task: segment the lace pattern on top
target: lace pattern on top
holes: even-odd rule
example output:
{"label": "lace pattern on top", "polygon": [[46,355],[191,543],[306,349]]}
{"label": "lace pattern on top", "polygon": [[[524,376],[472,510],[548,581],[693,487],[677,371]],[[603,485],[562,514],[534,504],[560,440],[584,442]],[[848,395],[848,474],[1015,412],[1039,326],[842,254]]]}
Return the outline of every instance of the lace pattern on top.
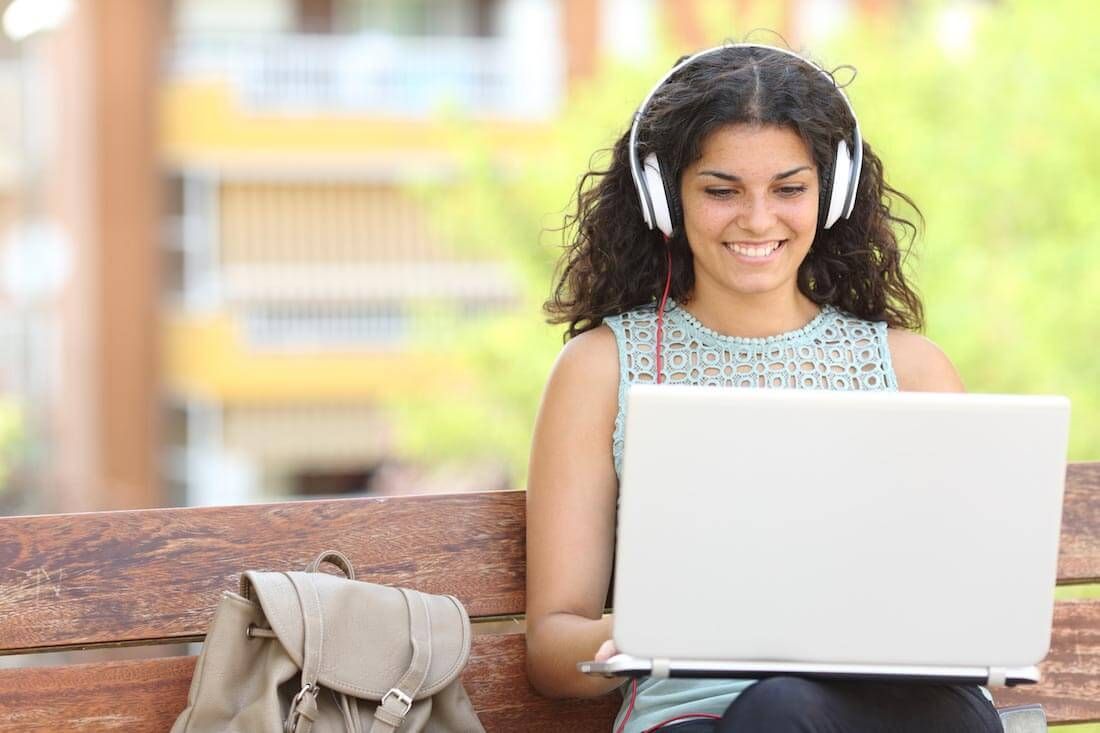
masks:
{"label": "lace pattern on top", "polygon": [[[887,325],[883,322],[865,321],[828,305],[804,328],[765,338],[730,337],[709,329],[671,300],[666,308],[662,341],[664,383],[735,387],[849,390],[897,390],[897,384],[886,339]],[[621,475],[626,399],[629,384],[655,382],[656,306],[646,306],[603,320],[615,334],[619,352],[620,372],[618,405],[613,438],[613,453],[616,475]]]}

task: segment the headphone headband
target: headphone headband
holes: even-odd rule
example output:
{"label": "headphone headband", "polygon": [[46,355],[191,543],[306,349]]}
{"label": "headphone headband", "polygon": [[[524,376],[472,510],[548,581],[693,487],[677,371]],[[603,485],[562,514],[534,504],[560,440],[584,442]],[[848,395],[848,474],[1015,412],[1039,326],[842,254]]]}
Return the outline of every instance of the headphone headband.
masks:
{"label": "headphone headband", "polygon": [[[653,96],[673,75],[702,57],[731,48],[762,49],[787,55],[809,66],[827,78],[847,107],[853,123],[853,149],[845,150],[847,143],[842,139],[838,146],[838,158],[833,167],[833,175],[840,173],[842,154],[847,153],[848,163],[843,188],[838,188],[836,179],[832,183],[826,207],[824,228],[829,228],[838,218],[847,218],[854,208],[856,191],[862,166],[862,139],[858,119],[849,99],[830,74],[821,67],[793,51],[768,45],[751,43],[732,43],[709,48],[691,55],[670,69],[650,90],[635,113],[630,132],[628,147],[630,171],[639,196],[644,219],[650,229],[659,228],[670,237],[674,225],[663,185],[659,191],[651,191],[638,156],[637,139],[641,120]],[[647,156],[646,166],[652,168],[659,181],[661,174],[655,158],[652,167]],[[660,201],[654,203],[654,194],[660,197]]]}

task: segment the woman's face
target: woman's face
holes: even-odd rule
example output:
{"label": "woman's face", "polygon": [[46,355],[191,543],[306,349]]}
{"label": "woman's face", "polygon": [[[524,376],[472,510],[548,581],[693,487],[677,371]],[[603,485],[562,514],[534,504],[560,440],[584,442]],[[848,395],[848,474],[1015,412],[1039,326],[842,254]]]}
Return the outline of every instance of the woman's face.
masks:
{"label": "woman's face", "polygon": [[684,170],[681,186],[685,231],[694,259],[696,296],[719,289],[750,296],[789,288],[797,290],[797,272],[814,239],[818,215],[819,188],[818,175],[811,153],[796,132],[784,127],[732,124],[715,130],[704,141],[701,158]]}

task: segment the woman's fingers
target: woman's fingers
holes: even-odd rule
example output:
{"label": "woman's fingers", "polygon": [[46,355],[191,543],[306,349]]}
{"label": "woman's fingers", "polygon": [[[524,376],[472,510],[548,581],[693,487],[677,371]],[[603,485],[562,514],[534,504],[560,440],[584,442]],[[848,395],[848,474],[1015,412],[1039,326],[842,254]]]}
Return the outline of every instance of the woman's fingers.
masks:
{"label": "woman's fingers", "polygon": [[596,653],[595,657],[595,661],[602,662],[617,654],[618,652],[613,640],[606,640],[600,647]]}

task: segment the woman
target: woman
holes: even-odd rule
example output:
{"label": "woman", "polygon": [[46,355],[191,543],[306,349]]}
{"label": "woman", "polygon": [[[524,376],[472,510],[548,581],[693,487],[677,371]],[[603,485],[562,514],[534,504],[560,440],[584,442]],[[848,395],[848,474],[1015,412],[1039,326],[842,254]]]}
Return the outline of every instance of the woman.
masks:
{"label": "woman", "polygon": [[609,170],[589,172],[581,182],[571,244],[563,257],[559,283],[546,307],[553,323],[568,323],[567,342],[547,382],[532,445],[528,492],[527,650],[530,682],[543,694],[559,697],[600,695],[622,685],[625,695],[615,731],[892,730],[1001,730],[996,710],[980,688],[816,682],[791,677],[752,681],[646,679],[636,685],[578,674],[575,662],[613,655],[611,616],[601,616],[611,575],[626,388],[634,381],[758,387],[963,391],[953,364],[932,342],[916,333],[924,324],[920,300],[904,279],[895,227],[916,228],[890,210],[896,200],[910,200],[884,183],[881,162],[861,138],[853,109],[830,75],[791,52],[743,43],[705,51],[679,63],[642,104],[631,131],[618,139]]}

